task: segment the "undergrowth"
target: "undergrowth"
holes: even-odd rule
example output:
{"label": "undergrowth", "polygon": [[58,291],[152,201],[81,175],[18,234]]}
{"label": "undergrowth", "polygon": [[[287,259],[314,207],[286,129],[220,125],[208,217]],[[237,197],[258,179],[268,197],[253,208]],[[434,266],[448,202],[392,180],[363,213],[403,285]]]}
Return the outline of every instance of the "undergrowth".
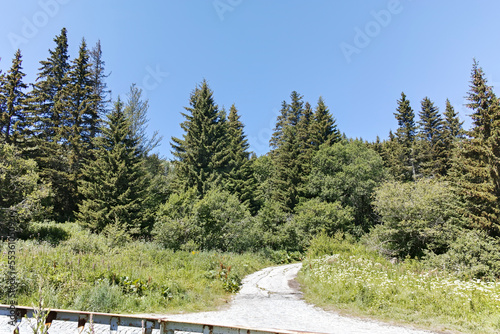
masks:
{"label": "undergrowth", "polygon": [[321,234],[313,240],[299,278],[308,301],[326,308],[332,308],[347,313],[410,324],[434,330],[447,330],[471,333],[500,333],[500,281],[462,280],[450,273],[427,267],[417,260],[407,259],[399,263],[394,263],[369,250],[361,244],[345,238],[341,235],[331,238]]}
{"label": "undergrowth", "polygon": [[[91,234],[74,224],[42,224],[38,226],[40,232],[34,229],[29,239],[16,241],[17,299],[19,305],[31,305],[38,300],[39,281],[43,279],[42,295],[47,307],[88,311],[130,313],[162,313],[183,311],[187,312],[211,309],[227,301],[231,293],[238,291],[242,278],[248,274],[275,263],[262,254],[249,253],[241,254],[193,251],[193,252],[168,250],[153,242],[138,240],[117,245],[116,240],[112,240],[102,235]],[[0,243],[2,254],[0,261],[0,301],[7,304],[7,242]]]}

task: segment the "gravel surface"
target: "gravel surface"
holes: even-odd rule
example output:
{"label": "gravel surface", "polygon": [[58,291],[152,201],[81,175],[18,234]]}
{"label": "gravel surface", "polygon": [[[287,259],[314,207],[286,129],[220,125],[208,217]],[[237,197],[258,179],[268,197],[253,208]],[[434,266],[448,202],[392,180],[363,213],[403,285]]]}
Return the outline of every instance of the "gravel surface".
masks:
{"label": "gravel surface", "polygon": [[[340,316],[335,313],[325,311],[304,302],[294,280],[302,264],[291,264],[282,266],[267,268],[246,277],[240,291],[234,298],[226,309],[210,312],[170,315],[148,314],[148,316],[163,317],[174,321],[199,322],[209,324],[257,328],[280,329],[345,334],[427,334],[431,332],[389,325],[378,322]],[[49,334],[61,334],[76,333],[76,323],[55,322],[50,329]],[[0,317],[0,334],[12,333],[5,317]],[[138,329],[123,328],[117,332],[121,333],[141,333]],[[109,326],[96,326],[96,333],[107,333]],[[21,334],[30,332],[24,320],[21,329]]]}

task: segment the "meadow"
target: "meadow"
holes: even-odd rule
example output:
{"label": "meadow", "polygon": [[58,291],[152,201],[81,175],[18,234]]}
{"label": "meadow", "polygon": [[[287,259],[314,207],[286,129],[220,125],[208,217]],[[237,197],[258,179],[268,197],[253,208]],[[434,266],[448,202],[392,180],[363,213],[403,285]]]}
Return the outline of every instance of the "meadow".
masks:
{"label": "meadow", "polygon": [[435,330],[468,333],[500,333],[500,281],[485,281],[478,279],[460,279],[452,273],[427,267],[421,262],[411,259],[407,259],[399,263],[394,263],[369,250],[360,243],[354,243],[341,237],[332,238],[322,235],[313,241],[299,278],[302,285],[306,300],[314,304],[346,314],[383,320],[390,322],[414,325],[422,328]]}
{"label": "meadow", "polygon": [[[18,304],[27,306],[38,305],[40,299],[44,300],[44,305],[49,308],[72,309],[90,311],[126,313],[160,313],[200,311],[212,309],[229,301],[231,294],[238,291],[241,279],[246,275],[264,267],[274,264],[271,256],[250,253],[242,254],[168,250],[153,242],[106,237],[102,235],[92,234],[75,224],[34,224],[31,229],[31,239],[16,241],[16,280]],[[2,255],[0,262],[0,297],[2,303],[7,303],[7,293],[9,289],[7,279],[7,241],[0,244]]]}

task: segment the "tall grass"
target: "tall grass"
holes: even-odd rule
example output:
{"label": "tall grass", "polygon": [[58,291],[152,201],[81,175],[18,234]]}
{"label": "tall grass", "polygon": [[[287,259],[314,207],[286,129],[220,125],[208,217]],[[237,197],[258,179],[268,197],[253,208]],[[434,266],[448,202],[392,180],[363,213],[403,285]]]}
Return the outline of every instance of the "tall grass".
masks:
{"label": "tall grass", "polygon": [[[214,308],[230,298],[230,293],[236,291],[241,279],[246,275],[273,263],[265,257],[257,254],[239,254],[208,252],[176,252],[165,249],[155,243],[143,241],[134,241],[116,246],[116,240],[111,240],[103,236],[91,234],[74,224],[63,224],[56,227],[68,233],[61,233],[62,239],[38,240],[18,241],[16,247],[16,261],[18,285],[18,304],[30,306],[38,301],[38,288],[42,285],[42,295],[47,307],[90,311],[132,313],[155,313],[200,311]],[[0,245],[2,252],[0,263],[0,288],[7,283],[7,245],[4,241]],[[8,289],[0,289],[0,298],[5,304],[7,300],[4,292]]]}
{"label": "tall grass", "polygon": [[323,235],[313,241],[308,258],[300,275],[300,280],[303,285],[306,299],[316,304],[354,314],[410,324],[436,330],[448,330],[472,333],[500,333],[500,282],[489,282],[478,280],[461,280],[449,273],[426,268],[417,261],[409,259],[401,263],[392,263],[371,252],[361,245],[339,238],[329,238]]}

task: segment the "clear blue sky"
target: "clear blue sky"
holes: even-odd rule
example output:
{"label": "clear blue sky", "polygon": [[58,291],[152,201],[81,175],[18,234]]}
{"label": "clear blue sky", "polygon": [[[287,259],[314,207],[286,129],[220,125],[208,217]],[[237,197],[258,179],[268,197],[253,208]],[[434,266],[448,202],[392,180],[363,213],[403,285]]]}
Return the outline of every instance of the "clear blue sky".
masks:
{"label": "clear blue sky", "polygon": [[281,104],[294,89],[315,107],[319,95],[323,97],[337,121],[338,129],[349,137],[374,140],[378,134],[384,140],[398,126],[393,114],[402,90],[406,93],[415,112],[420,111],[420,101],[427,95],[442,111],[447,97],[469,126],[468,111],[463,105],[468,90],[472,60],[476,57],[492,85],[500,85],[500,1],[447,1],[415,0],[367,1],[301,0],[189,0],[139,1],[53,0],[25,1],[3,0],[0,4],[0,69],[7,70],[17,47],[22,50],[27,82],[34,82],[40,60],[48,58],[48,49],[54,49],[53,39],[64,26],[68,29],[71,58],[76,55],[82,36],[91,47],[100,38],[107,69],[111,74],[107,81],[115,99],[119,95],[123,98],[133,82],[143,87],[150,103],[150,131],[157,130],[165,138],[158,152],[170,159],[170,137],[183,135],[179,125],[184,119],[180,114],[188,104],[190,92],[205,78],[213,90],[216,102],[227,109],[235,103],[241,115],[252,150],[261,155],[268,151],[268,142]]}

